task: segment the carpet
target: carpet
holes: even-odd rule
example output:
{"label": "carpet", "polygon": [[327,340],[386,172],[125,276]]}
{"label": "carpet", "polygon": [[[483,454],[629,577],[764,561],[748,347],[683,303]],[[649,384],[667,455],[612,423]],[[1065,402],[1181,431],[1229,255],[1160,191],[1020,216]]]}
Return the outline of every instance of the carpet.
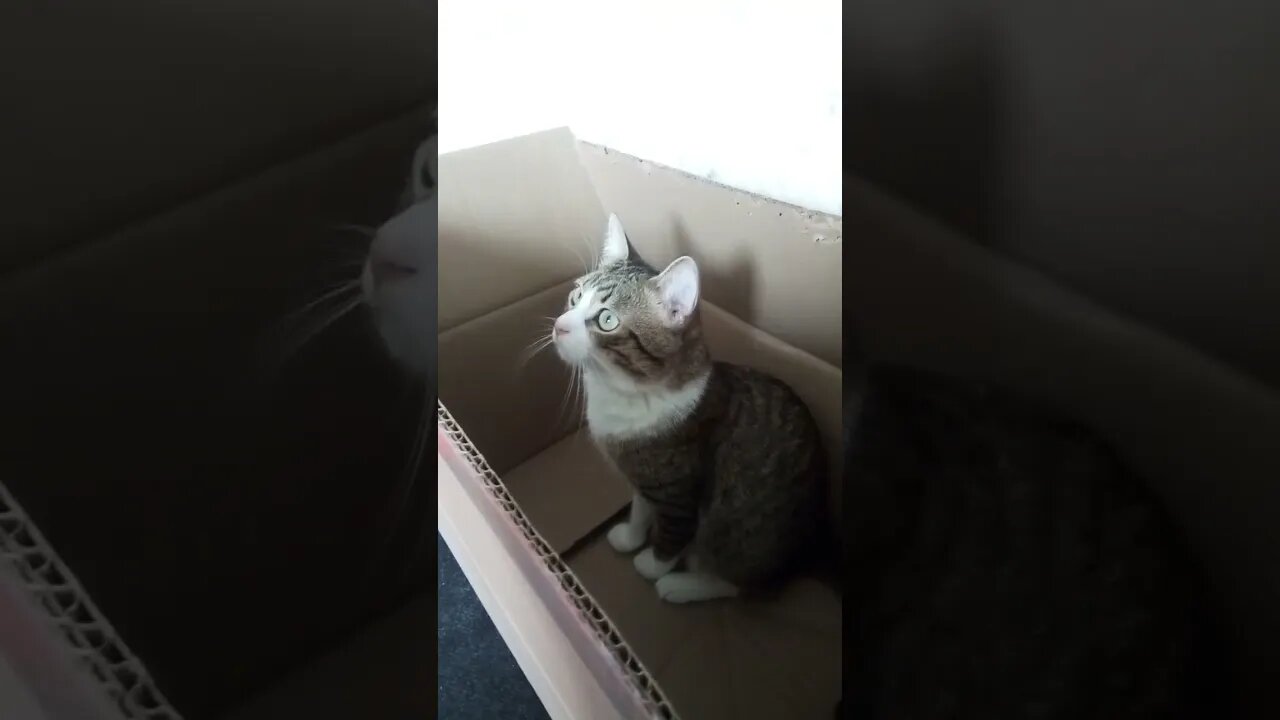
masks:
{"label": "carpet", "polygon": [[438,720],[545,720],[549,716],[480,602],[442,537],[438,536]]}

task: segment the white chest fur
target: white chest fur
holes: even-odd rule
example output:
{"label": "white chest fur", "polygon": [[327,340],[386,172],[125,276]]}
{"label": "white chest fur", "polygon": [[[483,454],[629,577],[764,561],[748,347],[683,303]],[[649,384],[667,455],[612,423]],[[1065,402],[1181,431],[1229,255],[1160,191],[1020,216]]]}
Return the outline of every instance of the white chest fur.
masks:
{"label": "white chest fur", "polygon": [[677,423],[686,417],[695,409],[705,390],[710,373],[702,375],[679,389],[646,389],[612,378],[603,377],[595,371],[589,370],[584,373],[584,383],[587,399],[587,425],[592,435],[598,438],[632,438],[652,435]]}

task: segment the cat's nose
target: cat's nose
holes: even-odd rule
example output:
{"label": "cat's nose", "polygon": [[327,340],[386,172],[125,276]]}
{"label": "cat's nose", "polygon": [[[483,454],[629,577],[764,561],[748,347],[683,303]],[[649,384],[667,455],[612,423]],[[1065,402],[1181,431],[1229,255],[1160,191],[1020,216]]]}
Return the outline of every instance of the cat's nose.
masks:
{"label": "cat's nose", "polygon": [[557,319],[554,324],[554,331],[556,337],[562,336],[568,334],[569,330],[568,326],[564,323],[563,319]]}
{"label": "cat's nose", "polygon": [[379,259],[375,259],[370,264],[370,270],[374,286],[382,286],[388,282],[393,282],[413,276],[417,271],[414,267],[401,263]]}

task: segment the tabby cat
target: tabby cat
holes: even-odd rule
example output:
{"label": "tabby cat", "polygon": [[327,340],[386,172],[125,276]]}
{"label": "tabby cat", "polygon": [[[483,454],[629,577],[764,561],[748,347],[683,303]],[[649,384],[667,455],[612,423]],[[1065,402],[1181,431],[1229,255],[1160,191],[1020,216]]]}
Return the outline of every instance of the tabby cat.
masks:
{"label": "tabby cat", "polygon": [[824,457],[816,424],[806,406],[784,382],[755,370],[711,360],[703,338],[699,315],[700,281],[696,261],[682,256],[659,273],[632,255],[619,219],[610,216],[598,267],[575,281],[564,312],[554,321],[553,340],[560,358],[583,373],[587,427],[594,440],[634,487],[628,519],[610,529],[607,539],[616,551],[635,554],[634,566],[642,576],[654,582],[659,597],[677,604],[729,597],[778,581],[822,526],[825,473]]}

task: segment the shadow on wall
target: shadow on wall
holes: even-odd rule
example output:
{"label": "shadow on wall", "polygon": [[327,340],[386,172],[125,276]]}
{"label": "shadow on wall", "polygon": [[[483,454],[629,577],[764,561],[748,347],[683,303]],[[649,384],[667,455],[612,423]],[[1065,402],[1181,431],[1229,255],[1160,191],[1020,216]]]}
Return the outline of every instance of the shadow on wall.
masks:
{"label": "shadow on wall", "polygon": [[[699,263],[702,287],[701,292],[703,297],[735,314],[742,313],[741,317],[754,325],[759,319],[755,290],[757,268],[748,247],[742,246],[731,264],[715,266],[709,263]],[[677,215],[672,217],[672,235],[675,254],[671,259],[686,255],[697,257],[688,230],[681,218]],[[661,271],[665,265],[660,265],[654,269]]]}
{"label": "shadow on wall", "polygon": [[854,40],[844,45],[850,54],[852,111],[846,118],[846,137],[851,137],[844,154],[846,172],[870,181],[912,202],[928,202],[928,213],[987,246],[1001,229],[995,219],[1002,193],[1002,138],[1008,130],[1007,87],[1000,39],[987,22],[973,14],[953,10],[934,21],[930,32],[917,34],[926,40],[889,48],[884,45],[895,33],[878,33],[874,23],[855,23]]}
{"label": "shadow on wall", "polygon": [[1280,66],[1280,50],[1269,33],[1280,19],[1280,6],[1255,3],[1183,3],[1172,9],[1152,2],[1112,3],[1083,15],[1046,0],[1017,3],[969,3],[978,9],[959,11],[962,0],[900,0],[858,3],[852,23],[855,39],[845,44],[852,75],[852,142],[845,153],[850,173],[906,201],[965,236],[1032,268],[1104,305],[1191,344],[1276,387],[1280,387],[1280,333],[1267,332],[1263,325],[1280,310],[1280,205],[1273,200],[1280,179],[1280,93],[1274,79]]}

